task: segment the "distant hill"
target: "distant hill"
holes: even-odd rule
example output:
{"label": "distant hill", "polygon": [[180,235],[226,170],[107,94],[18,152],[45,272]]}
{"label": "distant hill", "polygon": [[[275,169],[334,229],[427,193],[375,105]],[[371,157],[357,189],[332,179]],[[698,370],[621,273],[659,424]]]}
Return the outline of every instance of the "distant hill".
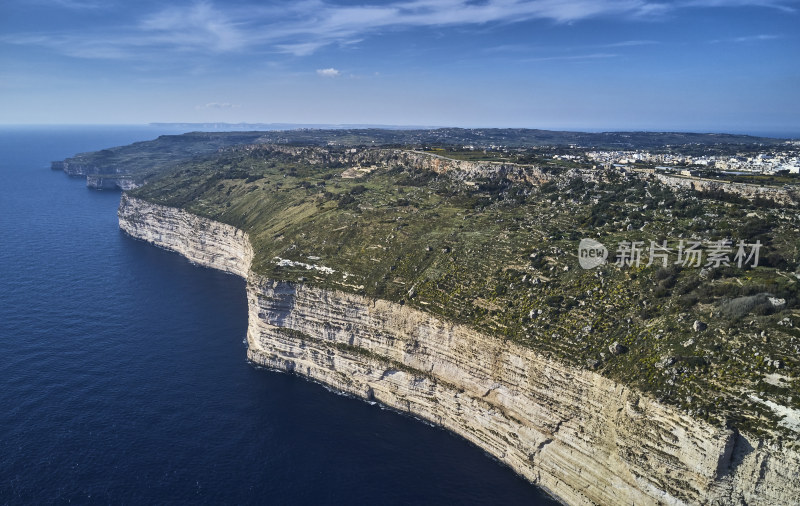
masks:
{"label": "distant hill", "polygon": [[[60,162],[53,162],[53,168],[63,170],[71,175],[89,177],[90,186],[105,188],[117,186],[125,188],[136,186],[174,164],[200,156],[209,155],[227,147],[246,144],[281,144],[329,146],[397,146],[414,147],[437,146],[472,146],[477,149],[496,147],[519,148],[554,146],[628,150],[726,146],[773,146],[783,144],[785,140],[744,135],[665,132],[613,132],[595,133],[525,129],[506,129],[422,128],[412,129],[354,128],[347,126],[323,129],[311,128],[280,129],[284,124],[253,125],[243,124],[174,124],[184,129],[195,126],[199,129],[221,129],[225,127],[233,131],[195,132],[178,135],[163,135],[154,140],[77,155]],[[250,125],[262,130],[244,131],[240,130]],[[171,124],[153,124],[162,128]]]}

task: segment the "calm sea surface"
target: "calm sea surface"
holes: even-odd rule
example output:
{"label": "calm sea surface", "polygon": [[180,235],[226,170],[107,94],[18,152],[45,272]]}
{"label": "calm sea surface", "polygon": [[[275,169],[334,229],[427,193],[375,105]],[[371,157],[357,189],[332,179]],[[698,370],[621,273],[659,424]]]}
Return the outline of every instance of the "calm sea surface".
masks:
{"label": "calm sea surface", "polygon": [[550,504],[542,493],[464,440],[394,412],[334,393],[294,376],[256,369],[245,361],[246,304],[243,280],[191,265],[181,257],[128,238],[118,230],[116,212],[120,193],[87,190],[83,181],[49,170],[49,162],[81,152],[153,138],[161,132],[151,128],[5,128],[0,128],[0,438],[0,504],[122,503],[291,504]]}

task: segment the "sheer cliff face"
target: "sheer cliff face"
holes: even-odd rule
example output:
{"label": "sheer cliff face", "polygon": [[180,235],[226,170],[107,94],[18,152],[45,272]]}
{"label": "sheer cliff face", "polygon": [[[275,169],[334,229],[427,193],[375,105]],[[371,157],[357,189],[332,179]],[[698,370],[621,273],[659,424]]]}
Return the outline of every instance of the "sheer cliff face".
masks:
{"label": "sheer cliff face", "polygon": [[102,176],[86,175],[87,187],[100,190],[121,190],[125,191],[134,189],[141,185],[131,178],[125,177],[104,177]]}
{"label": "sheer cliff face", "polygon": [[244,232],[234,227],[194,215],[179,209],[150,204],[140,200],[130,198],[123,193],[118,212],[120,228],[131,236],[181,254],[193,263],[221,270],[242,277],[247,278],[253,255],[249,240]]}
{"label": "sheer cliff face", "polygon": [[130,190],[142,185],[140,181],[136,181],[132,176],[118,175],[98,175],[99,173],[110,174],[114,174],[117,172],[112,168],[106,169],[79,163],[67,161],[55,161],[51,163],[52,170],[63,170],[67,175],[75,177],[85,177],[88,188],[103,190]]}
{"label": "sheer cliff face", "polygon": [[351,294],[265,279],[249,271],[252,250],[245,234],[235,228],[170,208],[123,196],[119,211],[120,227],[130,235],[182,254],[192,261],[247,278],[249,359],[255,363],[296,373],[357,396],[379,402],[443,426],[467,438],[533,482],[570,504],[648,504],[655,503],[790,504],[800,496],[800,455],[752,438],[709,426],[593,373],[546,359],[535,352],[439,319],[410,307]]}

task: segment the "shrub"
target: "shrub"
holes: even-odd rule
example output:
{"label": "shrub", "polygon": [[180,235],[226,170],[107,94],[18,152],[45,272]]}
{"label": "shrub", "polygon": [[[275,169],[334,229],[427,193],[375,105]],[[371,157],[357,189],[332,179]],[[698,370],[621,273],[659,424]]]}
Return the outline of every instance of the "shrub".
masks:
{"label": "shrub", "polygon": [[764,302],[757,305],[753,308],[753,313],[760,316],[764,316],[773,314],[775,312],[775,308],[770,302]]}
{"label": "shrub", "polygon": [[[756,295],[739,297],[723,303],[720,308],[724,315],[732,319],[738,319],[746,315],[758,307],[766,304],[771,306],[767,300],[767,294],[761,293]],[[766,309],[763,308],[758,310],[765,314]]]}
{"label": "shrub", "polygon": [[684,295],[689,293],[696,289],[701,284],[701,280],[695,275],[688,279],[685,284],[679,285],[676,291],[680,295]]}
{"label": "shrub", "polygon": [[713,287],[712,293],[717,296],[732,298],[733,297],[738,297],[741,293],[741,288],[738,284],[732,283],[721,283]]}
{"label": "shrub", "polygon": [[564,297],[560,295],[553,295],[546,297],[545,302],[548,306],[553,307],[560,307],[560,306],[564,299]]}
{"label": "shrub", "polygon": [[682,296],[678,298],[676,302],[679,308],[686,310],[694,306],[699,300],[697,295],[693,294],[688,294]]}
{"label": "shrub", "polygon": [[356,201],[354,197],[349,194],[345,194],[340,197],[340,198],[338,202],[338,207],[341,208],[345,208],[352,204]]}
{"label": "shrub", "polygon": [[790,262],[777,251],[772,251],[766,255],[763,259],[762,265],[772,267],[783,270],[793,270],[794,266],[790,264]]}
{"label": "shrub", "polygon": [[542,193],[549,194],[557,191],[557,186],[555,182],[550,181],[541,185],[540,189]]}

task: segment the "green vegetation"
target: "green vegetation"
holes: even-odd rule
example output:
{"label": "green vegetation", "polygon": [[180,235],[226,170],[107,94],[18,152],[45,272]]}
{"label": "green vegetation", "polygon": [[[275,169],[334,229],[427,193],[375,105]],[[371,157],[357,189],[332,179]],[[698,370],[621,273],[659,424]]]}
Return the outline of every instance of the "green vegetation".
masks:
{"label": "green vegetation", "polygon": [[53,168],[63,168],[67,173],[76,172],[72,167],[81,167],[80,173],[101,176],[125,176],[140,182],[145,181],[156,176],[178,162],[193,159],[199,156],[212,154],[226,147],[257,142],[263,136],[263,132],[198,133],[178,135],[165,135],[151,141],[138,142],[130,145],[120,146],[93,152],[79,154],[60,162],[53,162]]}
{"label": "green vegetation", "polygon": [[[405,303],[582,368],[591,368],[710,422],[778,436],[785,433],[773,412],[755,397],[800,410],[800,217],[796,209],[741,199],[735,203],[670,188],[642,175],[601,170],[583,174],[563,166],[547,170],[549,181],[536,185],[489,170],[465,178],[460,172],[439,173],[397,163],[390,151],[370,160],[374,167],[357,178],[340,177],[364,151],[260,145],[235,148],[180,164],[130,194],[156,203],[181,208],[247,230],[255,249],[254,270],[271,278],[296,281]],[[676,244],[693,238],[708,241],[732,240],[763,244],[758,267],[692,267],[656,260],[649,267],[646,252],[639,266],[617,266],[613,262],[618,243],[636,241]],[[607,245],[611,262],[590,271],[579,268],[577,254],[578,242],[586,236]],[[615,341],[627,349],[619,355],[608,350]],[[695,329],[696,319],[708,327]],[[436,152],[450,155],[458,149]]]}
{"label": "green vegetation", "polygon": [[725,174],[721,175],[727,180],[733,182],[774,186],[793,185],[800,184],[800,174],[777,173],[779,174],[729,175]]}
{"label": "green vegetation", "polygon": [[[693,152],[724,153],[747,148],[779,145],[783,142],[776,139],[737,135],[639,132],[582,133],[524,129],[474,129],[443,128],[424,130],[346,129],[301,129],[284,131],[192,133],[180,135],[164,135],[154,140],[87,153],[82,153],[61,162],[54,162],[53,166],[74,174],[87,174],[105,177],[125,177],[138,182],[147,181],[175,163],[214,153],[231,146],[259,143],[314,146],[414,146],[419,149],[446,149],[447,155],[460,159],[505,159],[522,163],[532,163],[542,155],[571,153],[578,146],[602,149],[650,149],[668,151],[677,147]],[[527,152],[530,147],[541,147],[542,151]],[[524,153],[508,152],[509,147],[515,150],[523,149]],[[473,145],[478,149],[466,150],[461,147]]]}

